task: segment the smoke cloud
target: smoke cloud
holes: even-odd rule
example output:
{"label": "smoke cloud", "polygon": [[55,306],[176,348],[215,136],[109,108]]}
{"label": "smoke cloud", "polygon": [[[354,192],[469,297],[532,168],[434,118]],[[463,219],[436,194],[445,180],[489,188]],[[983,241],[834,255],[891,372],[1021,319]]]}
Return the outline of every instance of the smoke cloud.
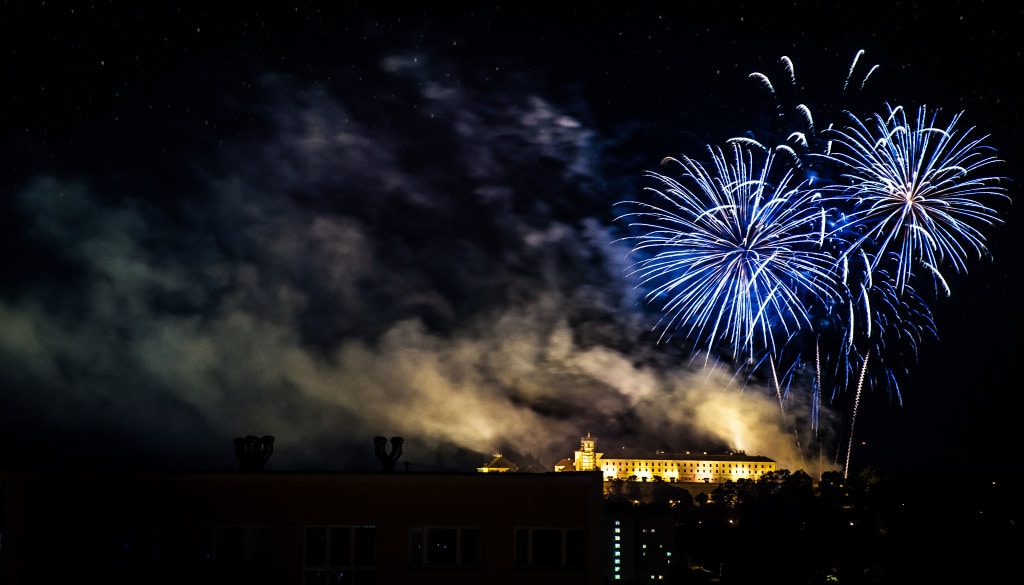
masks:
{"label": "smoke cloud", "polygon": [[[0,359],[5,426],[56,459],[128,457],[133,463],[209,467],[233,466],[232,437],[271,434],[278,439],[269,468],[355,468],[372,464],[372,436],[405,436],[404,459],[417,466],[480,464],[494,451],[509,450],[533,456],[549,470],[557,459],[571,456],[583,434],[594,433],[600,450],[622,445],[679,450],[737,449],[774,458],[786,469],[810,468],[806,460],[831,438],[808,435],[808,407],[794,390],[782,403],[771,389],[734,379],[727,370],[655,340],[653,319],[625,275],[627,249],[613,225],[612,205],[634,195],[642,168],[621,176],[609,154],[617,140],[597,129],[584,99],[562,90],[557,99],[521,74],[469,71],[424,52],[395,52],[321,82],[263,70],[250,73],[257,83],[219,95],[206,112],[250,121],[223,131],[192,129],[177,154],[163,161],[108,160],[90,176],[43,168],[17,192],[15,212],[26,230],[25,278],[5,283],[0,303]],[[652,165],[667,153],[650,152]]]}

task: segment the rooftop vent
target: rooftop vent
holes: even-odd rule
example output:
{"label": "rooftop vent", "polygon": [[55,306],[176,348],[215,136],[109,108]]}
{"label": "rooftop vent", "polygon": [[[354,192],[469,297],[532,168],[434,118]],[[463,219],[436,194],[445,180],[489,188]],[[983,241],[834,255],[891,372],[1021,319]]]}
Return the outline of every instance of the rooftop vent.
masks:
{"label": "rooftop vent", "polygon": [[401,455],[404,439],[398,435],[391,438],[391,452],[386,451],[387,438],[383,436],[378,436],[374,438],[375,448],[375,453],[382,466],[382,470],[386,472],[390,472],[394,471],[397,461]]}
{"label": "rooftop vent", "polygon": [[252,435],[244,437],[239,437],[234,439],[236,455],[239,460],[242,471],[262,471],[273,452],[274,437],[269,435],[259,437]]}

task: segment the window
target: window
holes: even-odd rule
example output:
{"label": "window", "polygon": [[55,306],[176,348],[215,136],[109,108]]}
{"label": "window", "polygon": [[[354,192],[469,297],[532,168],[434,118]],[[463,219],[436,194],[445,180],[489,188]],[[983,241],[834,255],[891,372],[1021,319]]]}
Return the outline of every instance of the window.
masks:
{"label": "window", "polygon": [[516,565],[520,567],[559,568],[582,568],[586,563],[585,535],[583,529],[539,528],[521,528],[516,530]]}
{"label": "window", "polygon": [[205,536],[200,543],[200,559],[204,562],[208,562],[220,567],[228,568],[237,567],[256,567],[268,565],[269,559],[269,527],[263,526],[214,526],[208,533],[209,541]]}
{"label": "window", "polygon": [[305,528],[305,585],[373,585],[376,581],[375,558],[375,526],[310,526]]}
{"label": "window", "polygon": [[415,566],[436,567],[478,567],[480,563],[480,532],[478,528],[458,527],[415,527],[410,530],[410,563]]}
{"label": "window", "polygon": [[164,538],[160,526],[123,526],[113,529],[108,536],[114,540],[110,543],[104,539],[93,539],[93,546],[105,547],[113,544],[114,555],[113,562],[115,567],[137,569],[143,567],[157,568],[166,560],[161,549],[161,543]]}

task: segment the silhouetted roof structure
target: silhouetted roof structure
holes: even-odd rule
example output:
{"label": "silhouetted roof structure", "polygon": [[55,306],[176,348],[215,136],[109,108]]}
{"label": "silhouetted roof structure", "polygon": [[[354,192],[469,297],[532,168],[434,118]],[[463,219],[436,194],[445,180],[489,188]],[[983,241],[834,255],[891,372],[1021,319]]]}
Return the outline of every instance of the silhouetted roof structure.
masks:
{"label": "silhouetted roof structure", "polygon": [[495,453],[493,458],[490,462],[478,469],[478,471],[485,472],[517,472],[521,469],[519,465],[505,457],[500,453]]}

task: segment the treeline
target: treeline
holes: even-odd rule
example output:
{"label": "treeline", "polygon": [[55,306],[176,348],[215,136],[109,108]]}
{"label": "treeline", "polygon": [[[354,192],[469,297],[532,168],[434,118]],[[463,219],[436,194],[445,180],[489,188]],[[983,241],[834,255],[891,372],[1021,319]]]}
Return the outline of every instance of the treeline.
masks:
{"label": "treeline", "polygon": [[606,498],[609,514],[633,516],[671,520],[677,569],[684,564],[692,570],[676,572],[672,581],[681,582],[709,575],[723,583],[909,583],[938,579],[983,583],[1009,569],[1012,560],[1005,551],[1010,544],[1020,545],[1019,498],[1012,485],[998,480],[979,480],[942,483],[921,474],[890,474],[867,468],[849,479],[838,472],[825,472],[817,482],[804,471],[777,470],[756,480],[728,482],[694,496],[681,484],[656,481],[645,489],[645,499],[637,498],[638,482],[620,482]]}

